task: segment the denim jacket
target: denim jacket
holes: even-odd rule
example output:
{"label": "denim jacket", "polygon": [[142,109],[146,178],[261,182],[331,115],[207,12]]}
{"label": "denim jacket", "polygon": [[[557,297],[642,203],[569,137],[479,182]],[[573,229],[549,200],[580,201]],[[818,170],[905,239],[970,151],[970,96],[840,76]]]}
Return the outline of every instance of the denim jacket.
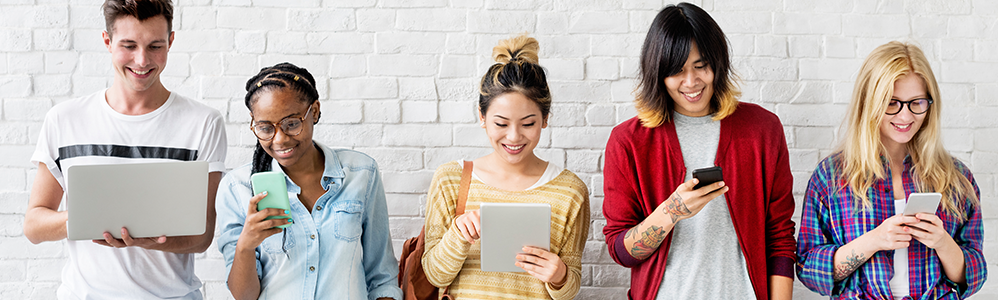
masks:
{"label": "denim jacket", "polygon": [[[261,299],[375,299],[381,297],[403,299],[397,280],[398,265],[391,243],[385,195],[377,164],[371,157],[357,151],[342,149],[334,150],[316,143],[326,157],[321,185],[326,191],[316,202],[311,214],[296,196],[302,189],[286,176],[293,224],[280,233],[267,237],[256,250],[257,271],[261,284]],[[220,183],[216,199],[217,219],[220,233],[217,243],[226,263],[226,275],[231,269],[238,239],[242,230],[252,192],[250,180],[251,165],[247,164],[229,172]],[[272,163],[272,170],[283,172],[275,159]]]}

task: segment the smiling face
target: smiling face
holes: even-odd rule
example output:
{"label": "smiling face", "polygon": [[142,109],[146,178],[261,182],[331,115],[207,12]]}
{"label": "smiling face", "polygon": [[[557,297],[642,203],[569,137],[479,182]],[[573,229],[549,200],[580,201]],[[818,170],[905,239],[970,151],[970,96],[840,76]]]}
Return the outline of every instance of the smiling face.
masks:
{"label": "smiling face", "polygon": [[540,108],[535,102],[518,92],[511,92],[495,97],[487,109],[485,116],[479,116],[494,150],[494,154],[511,164],[517,164],[537,159],[533,152],[541,136],[541,129],[547,126],[546,120],[542,115]]}
{"label": "smiling face", "polygon": [[[313,130],[316,118],[315,114],[319,111],[319,102],[315,101],[312,105],[308,105],[306,101],[303,101],[300,94],[287,88],[274,88],[258,92],[251,107],[252,124],[270,123],[276,126],[274,137],[269,141],[259,140],[262,147],[268,155],[276,159],[282,167],[295,169],[307,166],[311,162],[303,158],[310,157],[315,150],[312,141]],[[289,118],[301,118],[305,116],[300,133],[296,135],[288,135],[279,125],[282,120]]]}
{"label": "smiling face", "polygon": [[115,70],[115,85],[133,92],[144,92],[155,86],[161,86],[160,75],[167,62],[167,54],[173,40],[174,34],[169,31],[166,20],[163,16],[157,16],[141,21],[132,16],[124,16],[117,19],[113,27],[113,33],[103,32],[104,44],[112,55],[112,64]]}
{"label": "smiling face", "polygon": [[687,60],[680,72],[671,76],[665,78],[664,82],[669,95],[674,102],[674,108],[676,112],[687,116],[696,117],[707,116],[710,112],[710,102],[713,95],[713,91],[714,73],[710,66],[701,56],[696,43],[692,42]]}
{"label": "smiling face", "polygon": [[[913,114],[906,104],[897,115],[884,115],[879,127],[880,131],[881,141],[889,150],[894,149],[904,149],[904,145],[911,140],[921,127],[927,113],[919,114]],[[917,75],[910,74],[899,77],[894,83],[894,88],[891,100],[904,101],[909,101],[920,98],[929,98],[924,81]]]}

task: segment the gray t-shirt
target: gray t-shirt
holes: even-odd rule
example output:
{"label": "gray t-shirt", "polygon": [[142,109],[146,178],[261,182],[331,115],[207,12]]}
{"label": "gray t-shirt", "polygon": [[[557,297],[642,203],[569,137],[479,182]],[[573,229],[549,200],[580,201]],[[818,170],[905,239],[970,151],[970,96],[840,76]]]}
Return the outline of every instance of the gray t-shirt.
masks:
{"label": "gray t-shirt", "polygon": [[[746,265],[724,195],[712,200],[698,213],[691,218],[679,221],[672,230],[673,235],[667,260],[664,276],[656,299],[756,299],[747,271]],[[686,169],[685,181],[692,179],[692,170],[714,166],[720,133],[720,122],[711,120],[712,116],[690,117],[675,113],[673,115]]]}

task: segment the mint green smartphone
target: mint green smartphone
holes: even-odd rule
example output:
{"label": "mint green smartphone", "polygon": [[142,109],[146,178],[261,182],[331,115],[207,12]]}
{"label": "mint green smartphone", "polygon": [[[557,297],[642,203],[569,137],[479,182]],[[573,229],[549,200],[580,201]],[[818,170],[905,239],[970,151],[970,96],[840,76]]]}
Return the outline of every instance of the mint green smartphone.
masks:
{"label": "mint green smartphone", "polygon": [[[258,210],[262,210],[268,208],[275,208],[283,210],[291,210],[290,205],[285,177],[283,173],[273,171],[265,172],[256,173],[251,176],[252,187],[254,195],[267,191],[268,195],[261,200],[258,204]],[[290,218],[290,216],[273,216],[266,219],[285,219]],[[276,226],[276,228],[286,228],[292,224],[286,224],[284,225]]]}

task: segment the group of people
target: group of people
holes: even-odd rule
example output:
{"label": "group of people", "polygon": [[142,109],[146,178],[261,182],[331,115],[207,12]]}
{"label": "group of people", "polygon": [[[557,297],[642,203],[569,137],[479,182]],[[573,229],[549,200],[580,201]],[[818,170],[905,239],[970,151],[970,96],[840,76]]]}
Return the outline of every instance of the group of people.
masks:
{"label": "group of people", "polygon": [[[795,274],[808,288],[836,299],[960,299],[979,291],[986,277],[979,191],[969,169],[944,149],[940,138],[941,106],[945,103],[926,58],[917,46],[892,41],[875,49],[864,62],[857,77],[840,148],[819,163],[810,180],[803,203],[800,232],[795,241],[793,182],[784,130],[777,116],[757,105],[740,101],[725,34],[704,9],[684,2],[661,9],[651,25],[641,51],[639,82],[635,92],[638,115],[614,127],[605,149],[603,231],[611,258],[631,270],[630,299],[791,299]],[[69,257],[58,292],[59,299],[202,299],[200,281],[194,274],[194,255],[207,250],[218,227],[217,245],[225,260],[228,288],[235,299],[403,299],[391,238],[382,176],[374,159],[358,151],[332,148],[312,139],[321,114],[317,81],[306,68],[287,63],[266,67],[246,82],[244,99],[252,120],[248,126],[258,139],[252,161],[223,175],[227,143],[224,120],[218,111],[165,89],[159,78],[174,38],[172,27],[173,7],[169,0],[105,0],[105,42],[116,74],[110,88],[54,106],[46,115],[32,160],[38,167],[25,217],[24,234],[33,243],[63,240],[68,236],[64,169],[74,165],[126,163],[167,159],[209,161],[209,188],[206,232],[199,236],[132,238],[123,227],[119,239],[106,232],[103,240],[66,241]],[[549,120],[552,100],[544,69],[538,64],[539,45],[534,38],[521,36],[501,41],[492,51],[495,62],[481,78],[476,113],[493,151],[467,162],[456,160],[437,167],[427,194],[423,266],[427,280],[457,299],[573,299],[582,286],[582,256],[590,225],[589,189],[574,173],[537,157],[534,151]],[[478,207],[486,202],[551,204],[550,248],[524,247],[515,260],[525,273],[481,271],[481,222]],[[249,177],[264,171],[282,172],[292,197],[290,210],[257,207],[266,194],[254,194]],[[944,195],[936,213],[900,214],[909,194],[934,191]],[[693,169],[721,166],[724,180],[698,188]],[[473,168],[463,214],[456,215],[463,168]]]}

